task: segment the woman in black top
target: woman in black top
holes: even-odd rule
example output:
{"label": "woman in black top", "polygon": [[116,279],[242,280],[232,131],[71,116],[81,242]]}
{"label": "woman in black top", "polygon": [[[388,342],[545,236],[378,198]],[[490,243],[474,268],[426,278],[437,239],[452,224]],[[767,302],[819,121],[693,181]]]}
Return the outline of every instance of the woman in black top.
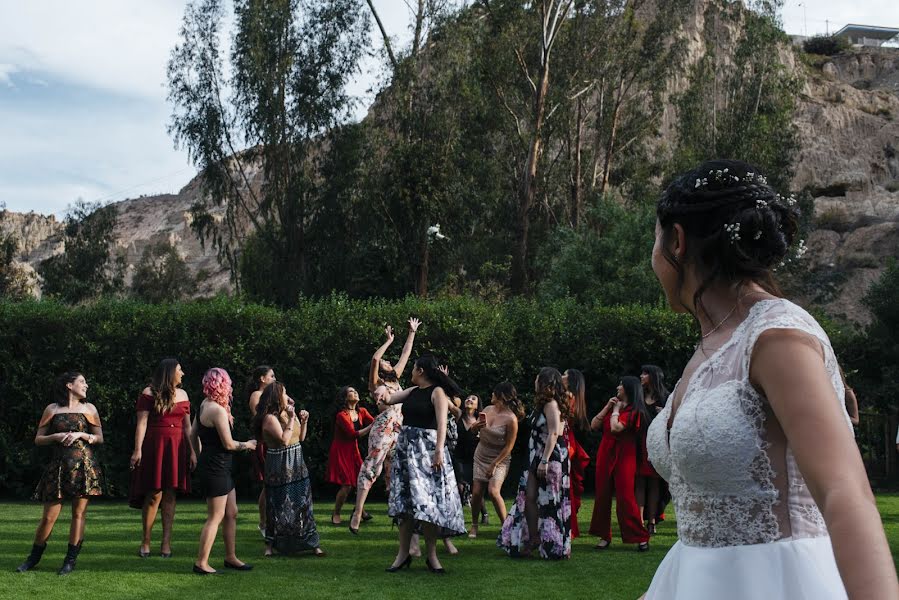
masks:
{"label": "woman in black top", "polygon": [[[454,457],[454,465],[463,506],[470,506],[473,476],[473,469],[474,453],[479,441],[479,431],[476,425],[482,406],[479,396],[472,394],[465,398],[461,416],[457,419],[458,440]],[[481,509],[481,523],[487,523],[486,507]]]}
{"label": "woman in black top", "polygon": [[426,564],[431,572],[444,573],[436,554],[436,538],[465,534],[464,519],[454,471],[448,450],[445,446],[449,398],[460,394],[459,388],[446,373],[440,371],[436,357],[427,354],[416,361],[412,373],[413,387],[395,394],[388,399],[389,404],[402,403],[403,423],[396,445],[396,456],[393,462],[388,509],[388,514],[399,521],[399,552],[388,572],[394,572],[411,563],[410,544],[416,522],[422,525],[427,547]]}

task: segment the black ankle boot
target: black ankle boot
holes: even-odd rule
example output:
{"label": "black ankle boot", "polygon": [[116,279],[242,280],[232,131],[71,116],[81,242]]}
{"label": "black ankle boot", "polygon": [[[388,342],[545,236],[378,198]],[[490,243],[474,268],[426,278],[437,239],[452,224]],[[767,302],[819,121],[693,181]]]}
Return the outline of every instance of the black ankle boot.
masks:
{"label": "black ankle boot", "polygon": [[76,545],[69,544],[67,552],[62,566],[58,572],[58,575],[66,575],[75,569],[76,561],[82,546],[83,540]]}
{"label": "black ankle boot", "polygon": [[17,567],[16,572],[23,573],[35,567],[39,563],[48,544],[40,545],[34,544],[30,554],[22,564]]}

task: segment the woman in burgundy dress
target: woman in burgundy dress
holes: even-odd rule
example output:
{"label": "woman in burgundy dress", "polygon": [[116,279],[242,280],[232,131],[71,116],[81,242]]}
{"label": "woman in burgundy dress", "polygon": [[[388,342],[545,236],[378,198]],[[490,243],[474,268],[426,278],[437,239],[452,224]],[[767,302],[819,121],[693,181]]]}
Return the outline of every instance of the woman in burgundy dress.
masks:
{"label": "woman in burgundy dress", "polygon": [[162,506],[162,532],[161,557],[171,558],[171,538],[177,493],[190,494],[190,472],[195,468],[197,460],[188,439],[190,427],[190,403],[187,393],[179,388],[184,373],[177,359],[168,358],[161,361],[154,373],[151,385],[143,390],[136,404],[137,419],[134,450],[130,462],[132,474],[128,505],[142,510],[142,541],[138,553],[141,558],[149,558],[152,531],[160,505]]}
{"label": "woman in burgundy dress", "polygon": [[606,550],[611,542],[611,506],[614,493],[619,526],[623,543],[636,544],[639,551],[649,550],[649,534],[644,526],[635,495],[635,481],[638,463],[638,450],[641,446],[640,431],[647,420],[642,388],[637,377],[624,376],[617,389],[617,396],[609,400],[605,407],[591,420],[591,429],[602,429],[602,439],[597,453],[595,502],[589,533],[601,538],[595,549]]}
{"label": "woman in burgundy dress", "polygon": [[53,455],[34,493],[34,499],[43,502],[43,514],[36,532],[31,553],[16,570],[21,573],[34,568],[41,559],[64,502],[72,501],[72,514],[68,550],[58,575],[65,575],[73,570],[83,542],[87,504],[90,497],[101,495],[101,471],[94,458],[92,446],[103,443],[103,434],[98,412],[94,405],[85,401],[88,385],[82,374],[69,371],[58,378],[53,387],[53,401],[43,412],[35,438],[35,444],[39,446],[53,445]]}
{"label": "woman in burgundy dress", "polygon": [[[265,537],[266,510],[266,493],[264,484],[265,474],[265,465],[266,445],[260,437],[257,441],[257,446],[252,456],[252,467],[253,479],[263,485],[258,498],[259,524],[258,528],[263,537]],[[252,422],[255,418],[263,389],[269,384],[277,380],[272,368],[266,365],[256,366],[252,373],[247,388],[248,403]]]}
{"label": "woman in burgundy dress", "polygon": [[341,525],[340,511],[351,490],[356,487],[362,459],[358,444],[359,438],[367,436],[374,418],[364,407],[358,407],[359,394],[353,387],[345,386],[338,391],[336,403],[338,410],[335,420],[334,437],[329,451],[326,481],[340,486],[331,518],[332,525]]}

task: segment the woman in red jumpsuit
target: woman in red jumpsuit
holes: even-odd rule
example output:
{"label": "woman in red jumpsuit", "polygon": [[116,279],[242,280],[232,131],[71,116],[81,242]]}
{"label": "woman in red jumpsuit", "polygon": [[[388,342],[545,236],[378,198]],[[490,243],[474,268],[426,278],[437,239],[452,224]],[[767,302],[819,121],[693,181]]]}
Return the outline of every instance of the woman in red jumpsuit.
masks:
{"label": "woman in red jumpsuit", "polygon": [[358,438],[367,436],[374,418],[364,407],[358,407],[359,395],[354,388],[347,386],[338,391],[337,406],[338,410],[335,420],[334,437],[329,452],[326,480],[340,486],[331,518],[331,523],[335,525],[341,524],[341,509],[351,490],[355,488],[362,463],[362,459],[358,444]]}
{"label": "woman in red jumpsuit", "polygon": [[596,476],[596,498],[589,532],[601,538],[595,549],[603,550],[609,547],[611,540],[611,514],[612,494],[614,489],[618,521],[623,542],[636,544],[639,551],[649,550],[649,534],[644,525],[635,496],[635,481],[638,462],[638,454],[642,452],[640,430],[648,422],[640,381],[637,377],[624,376],[617,389],[617,393],[591,421],[591,430],[602,428],[603,434],[597,455]]}

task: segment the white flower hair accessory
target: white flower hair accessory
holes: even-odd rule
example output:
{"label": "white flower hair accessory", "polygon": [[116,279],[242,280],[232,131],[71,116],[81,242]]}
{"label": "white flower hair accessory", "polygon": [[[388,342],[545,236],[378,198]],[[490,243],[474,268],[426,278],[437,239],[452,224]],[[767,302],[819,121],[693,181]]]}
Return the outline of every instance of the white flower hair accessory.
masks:
{"label": "white flower hair accessory", "polygon": [[725,230],[729,235],[732,245],[741,239],[740,234],[740,222],[734,223],[729,223],[725,225]]}

